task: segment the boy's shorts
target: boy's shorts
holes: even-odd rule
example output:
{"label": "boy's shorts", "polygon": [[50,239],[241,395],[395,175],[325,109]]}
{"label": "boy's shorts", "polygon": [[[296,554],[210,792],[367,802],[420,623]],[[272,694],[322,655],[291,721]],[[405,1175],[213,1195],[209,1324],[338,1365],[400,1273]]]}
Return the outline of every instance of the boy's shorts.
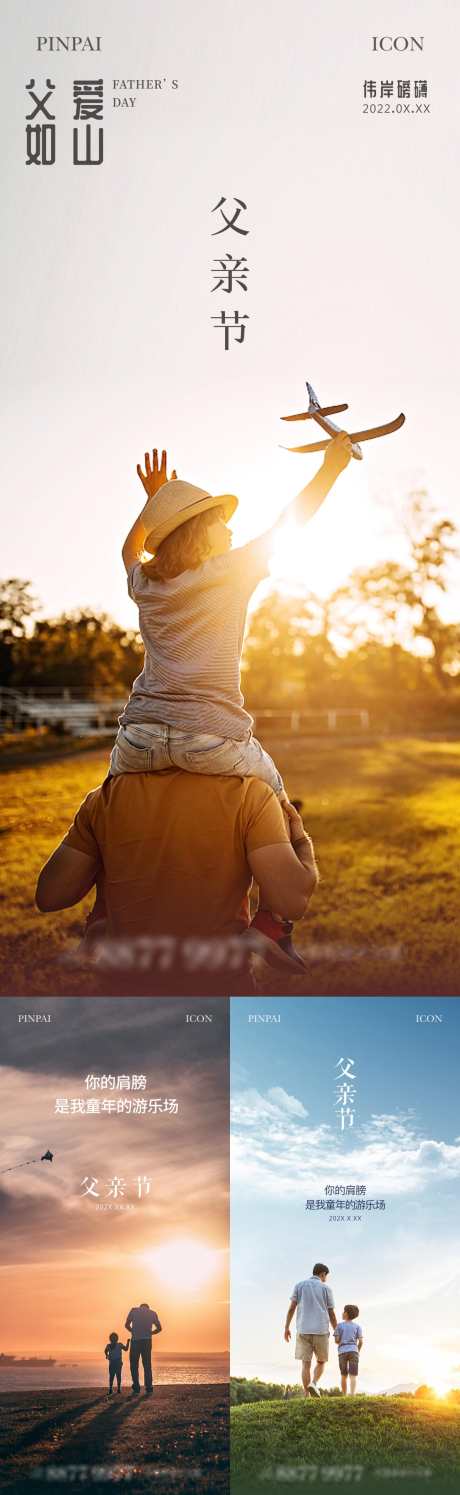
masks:
{"label": "boy's shorts", "polygon": [[297,1334],[295,1352],[295,1358],[303,1361],[310,1365],[314,1353],[319,1362],[327,1362],[329,1354],[329,1335],[309,1334]]}
{"label": "boy's shorts", "polygon": [[239,740],[220,738],[213,734],[197,733],[157,723],[129,723],[120,727],[110,759],[110,771],[113,776],[123,773],[162,771],[174,766],[195,773],[222,775],[253,776],[268,784],[279,797],[284,789],[283,781],[271,757],[251,733],[247,739]]}
{"label": "boy's shorts", "polygon": [[339,1354],[339,1364],[341,1375],[345,1376],[349,1375],[354,1377],[358,1375],[359,1367],[359,1353],[356,1351],[347,1351]]}

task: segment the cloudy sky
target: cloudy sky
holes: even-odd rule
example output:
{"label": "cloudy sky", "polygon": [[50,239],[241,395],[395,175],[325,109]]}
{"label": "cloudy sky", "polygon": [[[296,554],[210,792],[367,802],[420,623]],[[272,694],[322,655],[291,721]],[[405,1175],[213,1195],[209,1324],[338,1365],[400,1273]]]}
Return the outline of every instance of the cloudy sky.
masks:
{"label": "cloudy sky", "polygon": [[[299,1379],[292,1348],[283,1343],[284,1318],[294,1282],[310,1275],[315,1260],[327,1261],[339,1316],[346,1300],[358,1303],[366,1341],[361,1367],[363,1389],[376,1392],[397,1385],[425,1381],[441,1390],[460,1385],[458,1345],[458,1262],[460,1150],[456,1077],[460,1052],[460,1000],[344,999],[234,1000],[231,1012],[232,1082],[232,1372],[286,1381]],[[326,1185],[366,1185],[368,1199],[385,1199],[385,1211],[366,1211],[360,1223],[333,1221],[322,1211],[305,1210],[306,1199],[325,1198]],[[336,1103],[337,1062],[353,1058],[356,1094],[353,1125],[341,1133]],[[333,1348],[324,1385],[337,1385],[336,1352]],[[254,1024],[254,1013],[281,1014],[280,1024]],[[440,1013],[441,1024],[416,1023],[417,1014]]]}
{"label": "cloudy sky", "polygon": [[[185,1014],[200,1008],[199,1002],[179,999],[59,999],[24,1002],[6,999],[0,1004],[3,1114],[7,1121],[2,1170],[52,1150],[55,1160],[1,1175],[0,1208],[2,1227],[2,1351],[67,1355],[98,1353],[113,1327],[121,1334],[128,1309],[143,1299],[155,1306],[164,1324],[162,1353],[219,1351],[226,1348],[226,1321],[228,1125],[226,1003],[206,999],[212,1023],[188,1025]],[[136,1097],[178,1099],[178,1114],[55,1114],[56,1099]],[[147,1075],[146,1091],[86,1089],[87,1075]],[[114,1212],[97,1208],[115,1200],[108,1192],[115,1177],[125,1180],[118,1202],[136,1207]],[[23,1024],[20,1013],[51,1012],[51,1024]],[[83,1179],[97,1179],[98,1199],[83,1195]],[[151,1179],[150,1193],[137,1202],[138,1177]]]}
{"label": "cloudy sky", "polygon": [[[281,580],[300,579],[323,593],[345,579],[353,565],[404,552],[400,496],[415,484],[424,483],[442,510],[459,515],[457,437],[459,310],[457,293],[460,209],[454,182],[458,149],[457,65],[460,24],[456,0],[423,1],[404,9],[394,0],[385,6],[385,34],[424,36],[423,52],[374,55],[371,37],[382,30],[382,10],[375,0],[331,1],[327,7],[304,1],[235,0],[228,16],[208,0],[186,7],[181,0],[78,0],[49,0],[42,23],[47,32],[102,34],[102,54],[37,56],[32,9],[4,0],[1,101],[9,153],[4,190],[1,281],[8,285],[2,343],[4,386],[2,409],[3,573],[31,579],[47,612],[84,604],[106,609],[133,627],[137,616],[127,596],[119,549],[143,496],[134,470],[147,445],[168,445],[180,474],[215,491],[236,491],[242,503],[233,528],[237,542],[259,531],[314,472],[317,459],[289,456],[278,447],[287,437],[278,417],[305,405],[304,380],[310,378],[324,402],[348,400],[354,429],[406,412],[407,424],[397,436],[367,446],[363,464],[353,463],[303,543],[290,544],[275,568]],[[76,168],[71,164],[72,80],[101,74],[105,89],[105,159],[102,168]],[[250,275],[238,309],[249,314],[245,343],[224,353],[221,329],[210,319],[233,299],[212,290],[211,262],[230,247],[246,251]],[[57,161],[52,168],[25,167],[26,80],[56,83]],[[430,113],[363,115],[364,79],[428,80]],[[220,197],[245,201],[248,236],[214,235]],[[113,81],[134,78],[166,79],[162,90],[138,91],[134,108],[113,107]]]}

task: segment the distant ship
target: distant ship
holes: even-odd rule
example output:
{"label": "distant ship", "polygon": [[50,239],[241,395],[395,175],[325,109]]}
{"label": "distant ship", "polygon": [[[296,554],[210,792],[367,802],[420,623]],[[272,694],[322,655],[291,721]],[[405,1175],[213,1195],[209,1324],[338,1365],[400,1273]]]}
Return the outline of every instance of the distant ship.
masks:
{"label": "distant ship", "polygon": [[51,1357],[45,1358],[32,1356],[17,1359],[16,1355],[0,1353],[0,1369],[7,1368],[12,1366],[16,1368],[20,1366],[50,1366],[56,1364],[56,1360]]}

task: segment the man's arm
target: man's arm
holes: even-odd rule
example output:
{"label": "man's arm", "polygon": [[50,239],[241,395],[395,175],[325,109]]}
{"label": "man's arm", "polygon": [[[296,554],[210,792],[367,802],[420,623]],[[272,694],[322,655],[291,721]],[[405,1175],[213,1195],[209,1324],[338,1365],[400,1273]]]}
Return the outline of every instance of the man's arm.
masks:
{"label": "man's arm", "polygon": [[94,884],[98,868],[98,859],[66,844],[65,839],[52,854],[41,870],[37,884],[35,898],[36,905],[40,912],[51,912],[71,907],[79,902],[90,890]]}
{"label": "man's arm", "polygon": [[286,1317],[284,1333],[284,1338],[286,1342],[289,1342],[291,1338],[290,1325],[297,1308],[297,1303],[295,1299],[291,1299]]}
{"label": "man's arm", "polygon": [[154,1325],[152,1328],[152,1336],[153,1336],[162,1332],[162,1326],[158,1317],[158,1315],[155,1315]]}
{"label": "man's arm", "polygon": [[[251,873],[259,886],[261,903],[265,906],[275,909],[283,918],[296,920],[302,917],[306,911],[311,896],[319,880],[312,843],[304,828],[301,817],[292,805],[286,804],[285,808],[288,815],[291,840],[267,845],[247,852]],[[284,814],[279,805],[279,817]]]}
{"label": "man's arm", "polygon": [[132,1314],[133,1310],[130,1310],[126,1320],[124,1326],[130,1333],[132,1329]]}
{"label": "man's arm", "polygon": [[334,1308],[334,1297],[331,1289],[326,1284],[325,1289],[325,1293],[327,1309],[330,1322],[333,1329],[335,1331],[337,1327],[337,1320]]}
{"label": "man's arm", "polygon": [[[123,561],[127,572],[141,558],[144,548],[146,539],[153,526],[155,518],[155,497],[160,488],[168,481],[167,474],[167,453],[163,449],[160,466],[158,462],[158,449],[153,449],[151,464],[149,451],[145,453],[145,474],[142,470],[141,465],[137,464],[137,473],[147,494],[147,502],[129,532],[123,545],[122,552]],[[175,479],[177,475],[174,469],[170,479]]]}

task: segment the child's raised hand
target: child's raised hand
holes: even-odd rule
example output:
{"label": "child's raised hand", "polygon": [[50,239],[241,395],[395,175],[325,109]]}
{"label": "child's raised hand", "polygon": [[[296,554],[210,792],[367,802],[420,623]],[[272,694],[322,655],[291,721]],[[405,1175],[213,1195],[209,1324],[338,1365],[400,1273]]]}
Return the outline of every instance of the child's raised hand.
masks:
{"label": "child's raised hand", "polygon": [[351,439],[346,432],[340,432],[337,436],[332,439],[326,449],[324,457],[324,466],[327,470],[330,476],[334,479],[348,466],[352,456],[352,444]]}
{"label": "child's raised hand", "polygon": [[177,478],[177,474],[174,468],[169,480],[167,476],[167,453],[163,448],[160,465],[158,459],[158,449],[153,449],[151,462],[149,451],[145,453],[145,473],[138,462],[136,470],[148,497],[153,497],[166,482]]}

